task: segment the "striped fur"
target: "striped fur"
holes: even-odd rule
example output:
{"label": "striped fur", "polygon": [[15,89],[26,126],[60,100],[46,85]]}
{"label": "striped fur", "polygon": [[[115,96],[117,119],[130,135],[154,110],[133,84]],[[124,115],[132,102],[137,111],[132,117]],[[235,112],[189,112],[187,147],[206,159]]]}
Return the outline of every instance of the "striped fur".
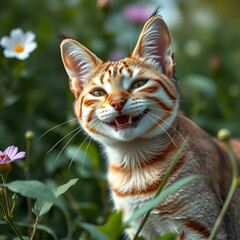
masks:
{"label": "striped fur", "polygon": [[[230,186],[232,173],[231,166],[226,150],[222,144],[209,136],[199,127],[184,116],[179,111],[179,102],[178,83],[174,76],[175,68],[175,62],[170,34],[166,25],[160,16],[154,14],[145,24],[136,46],[131,56],[117,62],[104,62],[75,40],[68,38],[63,39],[61,43],[61,50],[64,66],[69,76],[70,88],[76,98],[74,109],[81,125],[90,136],[103,145],[108,163],[108,180],[112,196],[116,209],[123,210],[125,221],[131,216],[135,210],[154,197],[154,195],[178,149],[186,138],[190,138],[187,148],[183,152],[168,181],[167,186],[186,176],[198,173],[210,176],[210,180],[196,180],[178,190],[159,205],[155,207],[141,233],[146,239],[150,240],[169,232],[179,233],[179,240],[193,240],[207,239],[224,201]],[[240,193],[238,189],[215,239],[222,240],[229,239],[233,240],[240,239]],[[137,219],[128,231],[129,237],[133,239],[141,219]],[[240,160],[240,140],[234,140],[233,144],[236,155]]]}

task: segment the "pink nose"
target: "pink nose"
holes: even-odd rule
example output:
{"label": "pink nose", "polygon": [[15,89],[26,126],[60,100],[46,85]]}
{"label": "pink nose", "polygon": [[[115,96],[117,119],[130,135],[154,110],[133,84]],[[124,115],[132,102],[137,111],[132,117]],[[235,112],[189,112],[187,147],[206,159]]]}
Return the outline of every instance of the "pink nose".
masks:
{"label": "pink nose", "polygon": [[121,111],[121,110],[123,107],[126,101],[124,98],[118,98],[120,99],[115,99],[111,100],[110,104],[115,110],[120,111]]}

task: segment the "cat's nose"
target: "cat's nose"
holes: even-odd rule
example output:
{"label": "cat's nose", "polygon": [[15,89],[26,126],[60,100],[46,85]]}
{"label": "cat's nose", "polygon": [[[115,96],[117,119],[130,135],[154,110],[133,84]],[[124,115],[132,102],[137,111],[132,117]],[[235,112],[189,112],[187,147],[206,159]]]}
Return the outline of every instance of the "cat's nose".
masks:
{"label": "cat's nose", "polygon": [[121,110],[123,107],[126,101],[126,99],[122,98],[118,98],[120,99],[115,99],[111,100],[110,104],[115,110],[120,111],[121,111]]}

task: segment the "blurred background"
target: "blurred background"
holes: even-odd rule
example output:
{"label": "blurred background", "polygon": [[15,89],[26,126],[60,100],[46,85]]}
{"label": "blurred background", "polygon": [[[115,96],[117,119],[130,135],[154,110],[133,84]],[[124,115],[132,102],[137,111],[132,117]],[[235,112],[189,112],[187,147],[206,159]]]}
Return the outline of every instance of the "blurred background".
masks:
{"label": "blurred background", "polygon": [[[223,0],[157,0],[152,1],[114,0],[12,0],[1,1],[0,16],[0,37],[8,36],[11,30],[19,27],[26,31],[33,31],[36,35],[37,49],[24,61],[4,57],[2,47],[0,47],[0,147],[2,151],[10,145],[17,145],[21,151],[26,149],[25,136],[26,131],[30,130],[34,133],[34,137],[31,148],[30,165],[30,179],[37,179],[52,185],[61,184],[72,178],[81,177],[78,182],[67,195],[65,201],[65,206],[69,213],[70,219],[64,220],[62,212],[54,209],[48,215],[43,218],[41,223],[47,225],[56,232],[59,238],[65,238],[67,227],[65,221],[73,221],[79,219],[96,224],[104,223],[106,218],[111,210],[111,204],[108,200],[108,192],[105,176],[105,164],[95,143],[86,141],[86,135],[80,133],[76,136],[72,131],[78,127],[72,108],[73,96],[68,87],[68,79],[61,61],[59,46],[58,33],[74,38],[83,44],[103,60],[117,60],[129,55],[134,47],[144,23],[149,17],[156,6],[160,6],[162,15],[169,27],[173,40],[176,62],[176,76],[180,81],[181,101],[181,108],[187,116],[196,122],[212,135],[216,135],[217,131],[224,127],[229,129],[236,138],[240,136],[240,1],[234,0],[227,1]],[[25,178],[22,168],[22,161],[14,163],[13,171],[9,176],[8,181]],[[24,199],[19,199],[15,216],[18,221],[24,221],[26,217],[26,203]],[[84,238],[85,234],[73,224],[70,230],[73,239]],[[0,228],[0,239],[12,239],[7,226],[3,224]],[[39,233],[42,239],[52,239],[45,234]]]}

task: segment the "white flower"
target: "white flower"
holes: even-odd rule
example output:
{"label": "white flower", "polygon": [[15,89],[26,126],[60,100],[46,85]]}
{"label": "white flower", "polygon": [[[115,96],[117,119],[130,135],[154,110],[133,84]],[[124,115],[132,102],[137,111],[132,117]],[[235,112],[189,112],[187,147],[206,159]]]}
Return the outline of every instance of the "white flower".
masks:
{"label": "white flower", "polygon": [[0,43],[1,46],[4,47],[4,56],[8,58],[16,58],[22,60],[23,60],[29,57],[30,53],[36,49],[37,47],[37,43],[33,40],[35,39],[35,35],[33,32],[29,31],[25,33],[24,33],[22,29],[18,28],[17,29],[13,29],[10,33],[10,37],[5,36],[1,38]]}

